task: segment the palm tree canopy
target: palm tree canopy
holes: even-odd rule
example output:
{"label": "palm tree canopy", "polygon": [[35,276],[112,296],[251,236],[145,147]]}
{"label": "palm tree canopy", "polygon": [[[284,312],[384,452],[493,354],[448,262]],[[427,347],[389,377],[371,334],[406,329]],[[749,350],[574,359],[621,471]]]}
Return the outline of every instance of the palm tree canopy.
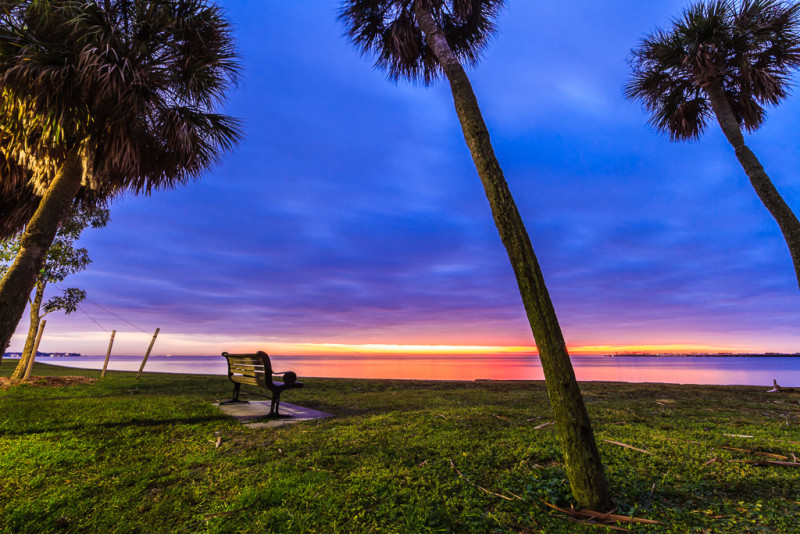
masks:
{"label": "palm tree canopy", "polygon": [[[0,3],[0,149],[5,157],[30,171],[28,184],[41,196],[67,152],[78,152],[83,159],[85,187],[147,194],[154,188],[173,187],[199,175],[240,138],[238,121],[214,111],[224,101],[226,90],[237,80],[238,64],[229,26],[220,8],[203,0],[5,0]],[[4,189],[15,188],[7,182],[20,178],[20,174],[0,174]]]}
{"label": "palm tree canopy", "polygon": [[[0,242],[13,237],[23,230],[39,206],[42,197],[36,194],[32,185],[21,180],[13,182],[9,181],[11,187],[7,188],[0,187]],[[112,196],[105,188],[96,189],[86,186],[82,186],[74,201],[72,211],[79,210],[85,213],[91,214],[100,209],[105,209]]]}
{"label": "palm tree canopy", "polygon": [[31,186],[22,181],[17,181],[13,183],[14,187],[0,188],[0,242],[12,237],[22,230],[37,208],[41,197],[35,195]]}
{"label": "palm tree canopy", "polygon": [[[36,194],[35,188],[31,182],[32,172],[15,161],[6,158],[4,150],[0,149],[0,241],[8,239],[22,231],[38,207],[42,197]],[[108,187],[92,188],[84,185],[76,196],[73,208],[89,214],[95,213],[96,208],[105,208],[111,197]]]}
{"label": "palm tree canopy", "polygon": [[386,71],[390,79],[396,81],[403,78],[429,85],[441,76],[442,70],[418,25],[414,11],[414,2],[425,2],[438,26],[443,32],[452,50],[462,63],[475,64],[496,30],[495,21],[503,6],[505,0],[344,0],[339,17],[345,23],[347,37],[366,55],[375,55],[375,67]]}
{"label": "palm tree canopy", "polygon": [[658,30],[646,36],[631,54],[632,76],[625,89],[625,98],[641,101],[650,115],[649,123],[659,131],[669,134],[673,141],[700,137],[713,113],[705,89],[712,83],[720,84],[741,127],[749,131],[757,129],[765,119],[764,106],[776,104],[788,96],[791,71],[800,64],[800,3],[777,0],[721,0],[696,3],[685,10],[679,18],[673,20],[669,31]]}

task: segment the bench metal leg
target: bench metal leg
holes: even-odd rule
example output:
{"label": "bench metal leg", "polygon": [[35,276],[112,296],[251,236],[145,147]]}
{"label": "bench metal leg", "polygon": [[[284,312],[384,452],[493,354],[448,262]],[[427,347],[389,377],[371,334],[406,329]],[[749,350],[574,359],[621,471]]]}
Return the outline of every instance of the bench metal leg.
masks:
{"label": "bench metal leg", "polygon": [[237,381],[234,386],[233,398],[227,401],[221,402],[218,404],[222,405],[233,404],[246,403],[250,403],[247,401],[239,400],[240,385]]}
{"label": "bench metal leg", "polygon": [[293,416],[285,414],[279,414],[280,397],[281,391],[273,392],[271,402],[270,411],[267,417],[272,418],[290,418]]}

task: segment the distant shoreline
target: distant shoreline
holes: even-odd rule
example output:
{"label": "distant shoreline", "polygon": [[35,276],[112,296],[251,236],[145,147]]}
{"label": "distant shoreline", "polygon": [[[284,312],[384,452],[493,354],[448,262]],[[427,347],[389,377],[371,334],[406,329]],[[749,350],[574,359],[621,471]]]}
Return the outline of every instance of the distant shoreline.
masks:
{"label": "distant shoreline", "polygon": [[[44,357],[80,357],[83,355],[80,353],[71,353],[57,352],[49,353],[37,351],[36,356],[37,358]],[[3,357],[20,358],[23,354],[20,352],[7,352],[3,354]]]}

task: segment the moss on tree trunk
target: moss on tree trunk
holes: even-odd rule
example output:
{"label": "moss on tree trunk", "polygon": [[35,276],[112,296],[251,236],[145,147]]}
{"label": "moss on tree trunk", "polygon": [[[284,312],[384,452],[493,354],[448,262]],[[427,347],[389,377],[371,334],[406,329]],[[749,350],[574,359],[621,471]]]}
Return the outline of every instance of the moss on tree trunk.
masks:
{"label": "moss on tree trunk", "polygon": [[0,283],[0,348],[6,349],[23,314],[38,274],[45,262],[45,255],[52,244],[61,222],[68,213],[80,187],[83,173],[81,161],[75,152],[67,157],[53,180],[25,230],[21,242],[21,247],[13,263]]}
{"label": "moss on tree trunk", "polygon": [[492,147],[490,137],[466,72],[450,48],[445,37],[422,2],[417,2],[414,7],[417,20],[449,81],[456,109],[464,135],[489,202],[495,222],[513,268],[541,361],[557,430],[562,446],[566,470],[573,495],[581,507],[603,511],[609,510],[612,505],[608,487],[591,425],[571,363],[559,323],[528,235]]}
{"label": "moss on tree trunk", "polygon": [[712,81],[705,88],[717,120],[725,136],[734,149],[736,156],[744,170],[759,198],[778,224],[788,247],[794,267],[799,288],[800,286],[800,222],[777,190],[754,153],[746,146],[742,132],[719,81]]}

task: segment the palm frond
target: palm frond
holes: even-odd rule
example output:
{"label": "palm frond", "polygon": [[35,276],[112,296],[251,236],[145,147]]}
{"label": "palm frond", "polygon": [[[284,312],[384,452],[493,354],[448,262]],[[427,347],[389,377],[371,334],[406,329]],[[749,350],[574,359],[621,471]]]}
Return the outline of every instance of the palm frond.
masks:
{"label": "palm frond", "polygon": [[[220,115],[216,111],[238,79],[239,65],[230,27],[221,8],[206,0],[22,0],[0,3],[0,130],[12,141],[0,147],[5,156],[30,169],[36,190],[46,187],[59,161],[68,150],[81,150],[87,173],[86,186],[105,189],[124,188],[137,192],[179,184],[197,176],[236,144],[242,135],[238,121]],[[172,114],[172,127],[165,127],[164,117]],[[192,113],[172,113],[181,108]]]}
{"label": "palm frond", "polygon": [[752,131],[760,127],[765,118],[765,106],[778,104],[790,94],[792,71],[800,65],[800,3],[777,0],[718,0],[693,4],[674,20],[669,31],[659,30],[646,36],[630,54],[632,74],[625,88],[625,98],[640,101],[650,116],[649,122],[658,130],[669,134],[673,140],[691,139],[701,135],[710,116],[710,107],[705,89],[710,83],[719,83],[723,88],[735,117],[742,128]]}
{"label": "palm frond", "polygon": [[414,2],[424,1],[429,9],[451,48],[460,61],[467,64],[475,64],[496,31],[495,22],[503,7],[505,0],[344,0],[339,12],[339,19],[345,24],[347,37],[365,55],[374,57],[376,67],[387,72],[388,77],[395,82],[401,78],[429,85],[441,76],[442,70],[417,23],[414,11]]}

